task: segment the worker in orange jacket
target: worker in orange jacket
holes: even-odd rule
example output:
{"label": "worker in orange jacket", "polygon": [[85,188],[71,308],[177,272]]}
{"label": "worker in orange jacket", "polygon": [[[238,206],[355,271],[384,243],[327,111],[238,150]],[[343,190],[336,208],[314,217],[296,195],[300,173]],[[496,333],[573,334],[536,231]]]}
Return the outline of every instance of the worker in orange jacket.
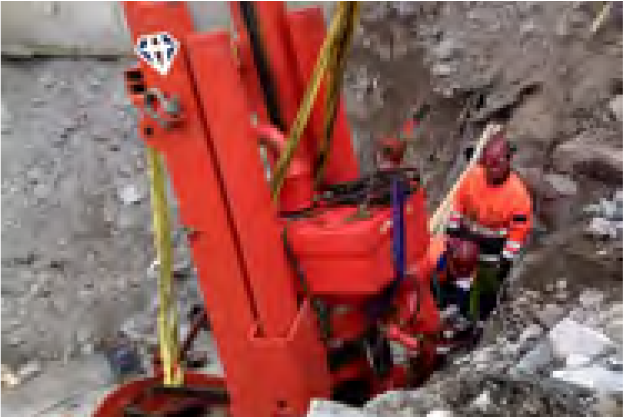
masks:
{"label": "worker in orange jacket", "polygon": [[467,315],[469,291],[478,267],[479,248],[473,241],[456,238],[451,238],[443,235],[433,236],[429,245],[425,262],[422,266],[423,272],[428,278],[435,299],[439,309],[443,309],[454,303],[463,315]]}
{"label": "worker in orange jacket", "polygon": [[521,179],[510,167],[512,152],[502,133],[498,133],[487,143],[478,164],[467,173],[453,198],[452,210],[447,228],[448,235],[471,240],[478,244],[480,251],[481,271],[476,284],[479,295],[475,300],[481,305],[473,307],[480,320],[484,320],[495,307],[499,286],[509,271],[512,263],[518,256],[532,228],[532,200]]}

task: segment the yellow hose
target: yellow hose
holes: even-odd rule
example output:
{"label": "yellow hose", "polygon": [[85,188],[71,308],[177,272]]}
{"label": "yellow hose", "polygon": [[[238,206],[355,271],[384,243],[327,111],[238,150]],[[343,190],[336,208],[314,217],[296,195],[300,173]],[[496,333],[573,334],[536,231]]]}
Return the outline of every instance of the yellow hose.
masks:
{"label": "yellow hose", "polygon": [[160,265],[158,289],[159,297],[158,324],[158,335],[160,351],[164,375],[164,385],[182,385],[184,377],[183,370],[178,360],[179,345],[178,336],[178,316],[176,302],[173,289],[172,270],[172,254],[169,224],[169,211],[167,202],[165,174],[158,152],[154,148],[147,147],[147,153],[151,191],[154,242],[158,261]]}

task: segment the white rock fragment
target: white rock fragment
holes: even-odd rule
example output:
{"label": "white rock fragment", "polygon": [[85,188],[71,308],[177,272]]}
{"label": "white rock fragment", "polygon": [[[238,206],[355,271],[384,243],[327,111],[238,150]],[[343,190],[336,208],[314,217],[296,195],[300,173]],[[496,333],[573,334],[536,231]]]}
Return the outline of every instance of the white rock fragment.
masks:
{"label": "white rock fragment", "polygon": [[617,206],[617,208],[622,210],[623,213],[624,209],[624,190],[617,190],[616,189],[614,197],[613,195],[613,201]]}
{"label": "white rock fragment", "polygon": [[558,320],[560,320],[564,314],[563,308],[553,303],[549,303],[544,306],[544,308],[537,313],[537,317],[541,324],[549,328],[556,324]]}
{"label": "white rock fragment", "polygon": [[623,320],[621,316],[605,326],[605,330],[607,334],[612,340],[621,344],[623,343]]}
{"label": "white rock fragment", "polygon": [[571,368],[573,368],[583,366],[589,364],[590,360],[589,356],[577,354],[572,354],[567,356],[565,360],[566,367]]}
{"label": "white rock fragment", "polygon": [[568,368],[561,370],[556,370],[552,372],[552,377],[600,392],[608,392],[621,393],[623,389],[623,374],[620,372],[611,371],[599,365],[592,365],[590,366],[575,368]]}
{"label": "white rock fragment", "polygon": [[339,403],[327,400],[319,399],[313,399],[310,404],[307,417],[333,417],[337,416],[346,417],[367,417],[367,414],[358,409]]}
{"label": "white rock fragment", "polygon": [[529,35],[533,34],[537,32],[538,28],[534,21],[528,21],[521,25],[520,30],[521,34],[526,36]]}
{"label": "white rock fragment", "polygon": [[596,204],[591,204],[583,208],[582,212],[590,216],[604,217],[607,220],[622,220],[622,203],[621,199],[619,199],[617,193],[615,199],[615,200],[600,199],[600,201]]}
{"label": "white rock fragment", "polygon": [[622,122],[623,120],[623,95],[619,95],[615,97],[609,102],[609,108],[610,108],[613,115],[618,121]]}
{"label": "white rock fragment", "polygon": [[522,357],[522,358],[512,371],[512,372],[519,371],[526,373],[533,373],[546,366],[552,362],[554,358],[550,344],[546,341],[542,341],[535,346],[535,348]]}
{"label": "white rock fragment", "polygon": [[579,302],[583,307],[588,309],[590,308],[597,307],[601,304],[604,299],[604,295],[601,291],[587,289],[582,292],[579,296]]}
{"label": "white rock fragment", "polygon": [[622,318],[623,314],[623,304],[620,302],[612,305],[609,309],[607,313],[610,317],[615,318]]}
{"label": "white rock fragment", "polygon": [[33,378],[38,375],[42,372],[42,368],[39,362],[35,361],[32,361],[27,363],[18,370],[17,375],[19,379],[23,382]]}
{"label": "white rock fragment", "polygon": [[519,353],[520,349],[520,344],[518,343],[512,343],[508,342],[503,345],[502,349],[502,353],[507,354],[505,355],[515,356]]}
{"label": "white rock fragment", "polygon": [[578,192],[578,188],[577,183],[572,180],[569,176],[558,174],[545,174],[545,179],[557,193],[561,196],[575,196]]}
{"label": "white rock fragment", "polygon": [[554,296],[557,301],[563,302],[567,300],[568,298],[568,293],[564,291],[558,291]]}
{"label": "white rock fragment", "polygon": [[536,324],[532,324],[527,327],[523,331],[520,336],[519,341],[522,344],[526,343],[526,342],[538,339],[542,334],[542,330],[540,326]]}
{"label": "white rock fragment", "polygon": [[391,391],[387,391],[377,396],[371,400],[365,405],[365,409],[375,411],[381,409],[390,409],[397,410],[405,406],[407,401],[410,397],[409,392],[405,391],[393,390]]}
{"label": "white rock fragment", "polygon": [[561,321],[549,332],[548,336],[552,349],[556,356],[565,359],[570,355],[575,354],[593,356],[600,354],[615,346],[614,344],[608,337],[601,333],[580,324],[568,318],[566,318]]}
{"label": "white rock fragment", "polygon": [[140,202],[143,198],[142,194],[136,186],[132,184],[129,184],[118,190],[118,197],[122,202],[123,204],[127,205],[136,204]]}
{"label": "white rock fragment", "polygon": [[491,362],[493,358],[493,354],[495,349],[491,346],[487,346],[475,352],[474,353],[472,357],[472,361],[477,364],[487,363]]}
{"label": "white rock fragment", "polygon": [[432,74],[436,76],[443,77],[449,76],[452,72],[452,68],[449,64],[439,63],[432,68]]}
{"label": "white rock fragment", "polygon": [[460,50],[460,47],[455,39],[451,38],[446,38],[439,43],[433,50],[433,53],[437,59],[446,60],[452,58],[454,54]]}
{"label": "white rock fragment", "polygon": [[1,382],[2,386],[10,387],[14,387],[20,384],[22,382],[17,375],[10,369],[8,365],[2,364],[1,367]]}
{"label": "white rock fragment", "polygon": [[451,411],[447,410],[432,410],[425,416],[428,417],[453,417],[453,413]]}
{"label": "white rock fragment", "polygon": [[597,217],[592,219],[585,231],[587,235],[593,237],[602,239],[607,238],[616,239],[619,234],[620,225],[615,222],[606,219],[602,217]]}
{"label": "white rock fragment", "polygon": [[486,412],[488,408],[492,403],[491,395],[489,391],[485,390],[470,404],[474,407],[475,407],[484,412]]}

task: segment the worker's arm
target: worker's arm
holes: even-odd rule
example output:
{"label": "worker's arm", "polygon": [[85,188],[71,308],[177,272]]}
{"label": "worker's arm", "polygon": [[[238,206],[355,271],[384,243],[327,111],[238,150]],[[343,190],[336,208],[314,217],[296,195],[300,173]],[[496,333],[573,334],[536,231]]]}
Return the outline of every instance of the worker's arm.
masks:
{"label": "worker's arm", "polygon": [[522,194],[516,202],[510,216],[507,237],[502,254],[504,260],[511,262],[518,257],[521,249],[526,242],[529,234],[532,228],[532,205],[530,197],[526,194]]}

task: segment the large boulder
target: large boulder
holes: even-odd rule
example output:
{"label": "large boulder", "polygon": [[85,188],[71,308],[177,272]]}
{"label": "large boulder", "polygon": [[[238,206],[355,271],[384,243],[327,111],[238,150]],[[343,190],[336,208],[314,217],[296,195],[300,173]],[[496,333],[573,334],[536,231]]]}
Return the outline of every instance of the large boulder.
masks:
{"label": "large boulder", "polygon": [[308,409],[307,417],[332,417],[336,416],[347,417],[364,417],[369,416],[362,411],[362,410],[345,405],[344,404],[328,400],[320,399],[313,399],[310,404],[309,411]]}
{"label": "large boulder", "polygon": [[552,159],[554,167],[557,172],[569,174],[578,174],[609,183],[622,184],[623,166],[623,153],[622,149],[600,142],[592,137],[580,136],[572,140],[565,142],[556,147],[552,155]]}
{"label": "large boulder", "polygon": [[571,355],[581,355],[589,357],[597,356],[615,348],[615,343],[605,335],[595,330],[580,324],[568,318],[566,318],[561,321],[549,332],[548,337],[553,352],[556,357],[564,360]]}

